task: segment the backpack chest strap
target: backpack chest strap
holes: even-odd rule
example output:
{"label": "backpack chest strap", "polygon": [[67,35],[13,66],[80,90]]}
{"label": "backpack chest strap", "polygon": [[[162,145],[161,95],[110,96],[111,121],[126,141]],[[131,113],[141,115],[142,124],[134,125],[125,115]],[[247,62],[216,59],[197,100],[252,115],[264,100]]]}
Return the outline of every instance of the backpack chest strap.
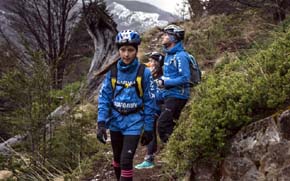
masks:
{"label": "backpack chest strap", "polygon": [[140,98],[143,97],[143,91],[142,80],[145,68],[145,66],[144,64],[140,64],[138,68],[137,74],[135,80],[136,82],[133,84],[121,84],[117,82],[117,72],[118,72],[117,68],[117,64],[111,68],[111,83],[113,91],[114,92],[116,88],[117,85],[120,85],[124,88],[128,88],[134,86],[136,87],[136,92],[137,90],[138,95]]}

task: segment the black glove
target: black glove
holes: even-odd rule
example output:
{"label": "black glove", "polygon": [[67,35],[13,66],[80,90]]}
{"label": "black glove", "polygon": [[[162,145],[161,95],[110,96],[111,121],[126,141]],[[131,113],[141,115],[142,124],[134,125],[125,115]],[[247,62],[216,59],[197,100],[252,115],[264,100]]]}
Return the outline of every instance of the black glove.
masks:
{"label": "black glove", "polygon": [[97,138],[101,143],[105,144],[107,139],[106,129],[105,126],[105,122],[101,121],[103,122],[98,122],[97,137]]}
{"label": "black glove", "polygon": [[147,145],[152,141],[153,137],[153,131],[144,131],[142,135],[141,136],[141,145],[143,146]]}

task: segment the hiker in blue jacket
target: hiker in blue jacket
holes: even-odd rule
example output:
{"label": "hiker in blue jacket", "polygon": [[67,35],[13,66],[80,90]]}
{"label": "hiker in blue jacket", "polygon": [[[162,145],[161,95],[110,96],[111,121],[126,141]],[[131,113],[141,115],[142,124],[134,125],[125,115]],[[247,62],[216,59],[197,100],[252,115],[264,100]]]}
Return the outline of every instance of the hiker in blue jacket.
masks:
{"label": "hiker in blue jacket", "polygon": [[[135,166],[136,169],[140,169],[153,168],[154,166],[154,154],[156,153],[157,149],[157,133],[156,135],[157,120],[161,112],[161,108],[163,103],[163,89],[158,89],[157,87],[156,92],[156,102],[157,104],[155,118],[154,122],[153,137],[152,141],[147,145],[147,152],[143,162]],[[163,71],[162,69],[164,62],[164,57],[165,56],[160,53],[156,52],[152,52],[148,54],[147,55],[149,59],[149,65],[153,78],[155,81],[159,79],[163,75]]]}
{"label": "hiker in blue jacket", "polygon": [[158,88],[164,88],[164,108],[158,120],[158,131],[160,138],[165,144],[168,140],[173,131],[175,124],[174,120],[178,119],[182,110],[190,96],[190,90],[189,86],[190,80],[190,70],[189,59],[188,55],[183,46],[182,41],[184,38],[184,29],[178,26],[174,25],[169,25],[163,29],[162,42],[164,47],[165,57],[163,69],[163,74],[162,78],[157,81]]}
{"label": "hiker in blue jacket", "polygon": [[141,66],[137,58],[138,47],[141,41],[139,35],[136,31],[126,30],[118,33],[116,37],[116,42],[119,50],[120,58],[116,64],[116,81],[112,81],[113,68],[107,73],[99,94],[98,103],[98,120],[97,137],[100,142],[105,143],[107,138],[106,129],[110,130],[111,143],[113,152],[113,165],[117,180],[128,181],[133,179],[133,158],[140,138],[141,136],[141,145],[145,145],[149,144],[153,137],[153,124],[156,104],[155,101],[155,88],[153,79],[150,70],[146,68],[144,69],[141,83],[142,88],[141,91],[136,78]]}

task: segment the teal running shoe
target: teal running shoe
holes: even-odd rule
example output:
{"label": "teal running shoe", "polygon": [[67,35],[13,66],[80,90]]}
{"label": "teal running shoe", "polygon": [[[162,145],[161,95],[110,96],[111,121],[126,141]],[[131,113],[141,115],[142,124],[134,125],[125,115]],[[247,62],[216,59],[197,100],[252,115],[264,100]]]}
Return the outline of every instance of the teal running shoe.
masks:
{"label": "teal running shoe", "polygon": [[136,169],[144,169],[153,168],[154,167],[154,163],[152,162],[147,161],[143,161],[143,162],[135,166]]}

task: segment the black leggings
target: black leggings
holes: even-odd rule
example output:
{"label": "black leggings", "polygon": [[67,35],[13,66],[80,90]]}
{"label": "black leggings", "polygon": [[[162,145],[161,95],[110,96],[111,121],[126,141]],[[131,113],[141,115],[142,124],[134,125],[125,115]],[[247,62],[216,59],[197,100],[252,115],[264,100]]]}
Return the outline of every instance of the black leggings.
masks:
{"label": "black leggings", "polygon": [[154,121],[153,132],[153,138],[151,142],[147,145],[147,155],[153,155],[157,150],[157,136],[156,132],[157,122],[157,117]]}
{"label": "black leggings", "polygon": [[158,130],[159,136],[162,142],[167,142],[169,138],[173,131],[175,124],[174,120],[178,120],[181,112],[183,108],[186,104],[187,100],[185,99],[170,98],[166,98],[164,101],[164,108],[161,113],[160,117],[158,119]]}
{"label": "black leggings", "polygon": [[111,143],[113,151],[113,155],[114,159],[113,164],[115,171],[116,176],[119,181],[120,176],[121,174],[121,180],[127,180],[126,178],[132,177],[133,171],[133,160],[135,152],[137,148],[140,136],[141,135],[122,135],[122,133],[117,131],[110,131],[111,139]]}

